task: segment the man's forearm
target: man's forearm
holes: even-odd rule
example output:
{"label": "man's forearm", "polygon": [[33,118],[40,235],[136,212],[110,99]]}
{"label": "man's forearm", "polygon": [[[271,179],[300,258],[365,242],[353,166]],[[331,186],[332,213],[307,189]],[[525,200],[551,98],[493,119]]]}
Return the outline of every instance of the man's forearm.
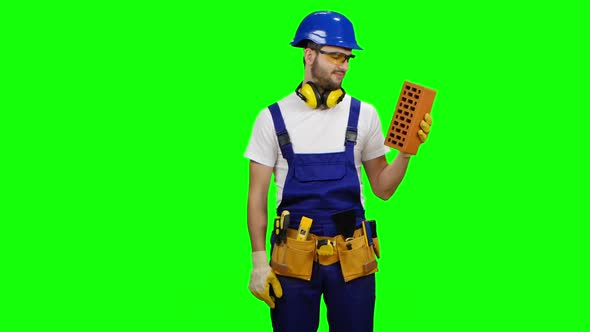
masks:
{"label": "man's forearm", "polygon": [[265,241],[268,224],[267,210],[268,208],[268,190],[273,168],[251,161],[250,164],[250,179],[248,195],[248,207],[247,220],[251,243],[252,247],[252,251],[260,251],[265,250]]}
{"label": "man's forearm", "polygon": [[252,251],[260,251],[265,250],[265,243],[266,235],[268,224],[267,209],[266,202],[264,203],[260,202],[255,199],[249,199],[248,204],[248,228],[252,247]]}
{"label": "man's forearm", "polygon": [[386,200],[390,198],[396,190],[399,185],[404,177],[409,164],[409,162],[411,155],[399,152],[396,157],[392,163],[388,165],[383,169],[379,175],[379,183],[381,195],[379,195],[382,199]]}

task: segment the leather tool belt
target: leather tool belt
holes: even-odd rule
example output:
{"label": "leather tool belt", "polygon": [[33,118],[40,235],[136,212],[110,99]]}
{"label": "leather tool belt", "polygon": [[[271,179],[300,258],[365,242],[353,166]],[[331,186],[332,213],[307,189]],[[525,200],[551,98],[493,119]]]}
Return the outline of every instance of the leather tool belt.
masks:
{"label": "leather tool belt", "polygon": [[353,237],[345,239],[342,235],[331,237],[317,236],[311,232],[305,241],[296,240],[297,230],[288,228],[286,241],[274,244],[271,257],[271,266],[276,274],[310,281],[314,262],[318,262],[321,265],[329,265],[340,262],[343,277],[346,282],[377,272],[377,263],[373,246],[369,246],[361,228],[355,230]]}

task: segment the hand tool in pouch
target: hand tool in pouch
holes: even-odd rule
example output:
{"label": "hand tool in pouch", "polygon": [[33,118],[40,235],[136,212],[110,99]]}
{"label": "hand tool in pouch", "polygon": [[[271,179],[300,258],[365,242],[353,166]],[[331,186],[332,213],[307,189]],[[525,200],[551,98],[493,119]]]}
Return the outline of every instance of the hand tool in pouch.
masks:
{"label": "hand tool in pouch", "polygon": [[352,243],[349,242],[353,239],[354,231],[355,231],[356,215],[355,210],[349,210],[340,212],[331,216],[336,225],[338,232],[344,237],[346,242],[347,242],[346,246],[348,250],[352,250]]}
{"label": "hand tool in pouch", "polygon": [[365,244],[369,247],[373,245],[372,234],[370,226],[368,225],[369,221],[366,220],[362,222],[363,234],[363,235],[365,239]]}
{"label": "hand tool in pouch", "polygon": [[306,240],[310,230],[313,220],[307,217],[303,216],[300,222],[300,225],[298,230],[297,239],[299,241],[304,241]]}
{"label": "hand tool in pouch", "polygon": [[278,244],[280,244],[280,216],[275,216],[273,223],[274,229],[273,228],[273,233],[274,241]]}
{"label": "hand tool in pouch", "polygon": [[278,232],[277,243],[281,243],[286,242],[287,232],[290,222],[290,214],[288,210],[284,210],[279,218],[278,225]]}
{"label": "hand tool in pouch", "polygon": [[[366,227],[366,233],[368,235],[368,239],[369,243],[373,246],[373,249],[378,259],[379,257],[380,259],[380,251],[377,234],[376,221],[374,220],[368,220],[366,221],[365,221],[363,226]],[[365,225],[366,222],[366,226]]]}

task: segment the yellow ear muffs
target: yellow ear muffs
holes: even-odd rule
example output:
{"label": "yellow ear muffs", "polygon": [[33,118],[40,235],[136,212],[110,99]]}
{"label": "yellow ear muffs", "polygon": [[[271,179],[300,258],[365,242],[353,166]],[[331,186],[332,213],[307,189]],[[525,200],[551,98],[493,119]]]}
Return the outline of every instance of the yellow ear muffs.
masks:
{"label": "yellow ear muffs", "polygon": [[317,86],[311,81],[304,84],[300,84],[296,90],[296,93],[310,108],[315,109],[325,105],[329,108],[336,106],[340,102],[341,102],[345,95],[344,89],[339,89],[331,91],[325,91],[323,95],[321,95]]}
{"label": "yellow ear muffs", "polygon": [[317,88],[313,82],[308,82],[303,84],[297,89],[297,93],[302,100],[311,108],[315,109],[322,105],[322,98]]}
{"label": "yellow ear muffs", "polygon": [[335,106],[340,102],[341,102],[344,97],[345,93],[343,89],[336,89],[338,90],[328,91],[327,96],[325,92],[324,100],[325,104],[328,108],[331,108]]}

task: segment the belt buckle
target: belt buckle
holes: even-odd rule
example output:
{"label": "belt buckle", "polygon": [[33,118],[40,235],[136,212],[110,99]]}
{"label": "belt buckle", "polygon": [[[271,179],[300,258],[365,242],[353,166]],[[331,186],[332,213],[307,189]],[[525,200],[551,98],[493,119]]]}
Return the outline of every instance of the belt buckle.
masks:
{"label": "belt buckle", "polygon": [[348,250],[352,250],[352,240],[354,240],[353,236],[345,239],[346,246]]}
{"label": "belt buckle", "polygon": [[317,254],[320,256],[329,256],[334,254],[334,252],[335,242],[327,239],[316,240],[316,244]]}

